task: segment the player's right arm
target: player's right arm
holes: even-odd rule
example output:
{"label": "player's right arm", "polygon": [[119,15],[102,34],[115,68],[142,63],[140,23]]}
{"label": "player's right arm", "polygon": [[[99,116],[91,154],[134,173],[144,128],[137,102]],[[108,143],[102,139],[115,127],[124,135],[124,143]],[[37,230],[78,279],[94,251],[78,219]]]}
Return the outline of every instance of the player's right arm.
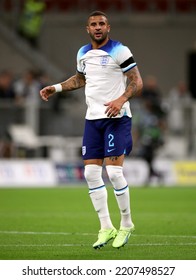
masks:
{"label": "player's right arm", "polygon": [[44,101],[48,101],[48,98],[58,92],[64,92],[78,89],[84,86],[85,86],[85,79],[84,75],[80,74],[81,73],[76,72],[76,74],[65,81],[60,83],[60,84],[48,86],[44,87],[40,92],[41,97]]}

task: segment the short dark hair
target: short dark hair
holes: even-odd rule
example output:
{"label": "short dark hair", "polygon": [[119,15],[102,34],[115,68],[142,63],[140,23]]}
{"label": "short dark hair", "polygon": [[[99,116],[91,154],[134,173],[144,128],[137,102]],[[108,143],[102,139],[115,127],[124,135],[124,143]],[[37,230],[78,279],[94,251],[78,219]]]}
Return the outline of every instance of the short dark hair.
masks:
{"label": "short dark hair", "polygon": [[108,22],[108,17],[107,16],[104,12],[96,10],[96,11],[91,12],[88,17],[87,21],[87,25],[88,25],[89,19],[90,17],[97,16],[104,16],[107,20]]}
{"label": "short dark hair", "polygon": [[96,11],[91,12],[89,16],[87,17],[89,18],[93,16],[100,16],[101,15],[106,17],[107,18],[108,18],[106,14],[104,12],[96,10]]}

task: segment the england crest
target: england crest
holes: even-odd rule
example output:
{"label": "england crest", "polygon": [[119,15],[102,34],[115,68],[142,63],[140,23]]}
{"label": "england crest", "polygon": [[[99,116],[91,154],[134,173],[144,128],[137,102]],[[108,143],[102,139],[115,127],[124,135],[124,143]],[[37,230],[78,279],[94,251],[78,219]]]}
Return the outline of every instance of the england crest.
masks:
{"label": "england crest", "polygon": [[86,153],[86,146],[82,146],[82,155],[84,156]]}
{"label": "england crest", "polygon": [[102,66],[106,66],[107,65],[109,61],[109,57],[107,56],[102,56],[100,59],[100,63]]}

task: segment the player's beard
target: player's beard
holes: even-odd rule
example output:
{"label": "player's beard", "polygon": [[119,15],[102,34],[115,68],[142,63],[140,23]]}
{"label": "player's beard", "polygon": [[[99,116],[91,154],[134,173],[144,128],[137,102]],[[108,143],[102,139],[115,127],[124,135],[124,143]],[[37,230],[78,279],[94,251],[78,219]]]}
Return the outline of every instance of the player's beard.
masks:
{"label": "player's beard", "polygon": [[106,39],[108,35],[108,32],[104,33],[99,33],[103,35],[99,37],[101,38],[96,38],[94,34],[91,33],[89,34],[92,40],[98,44],[102,44]]}

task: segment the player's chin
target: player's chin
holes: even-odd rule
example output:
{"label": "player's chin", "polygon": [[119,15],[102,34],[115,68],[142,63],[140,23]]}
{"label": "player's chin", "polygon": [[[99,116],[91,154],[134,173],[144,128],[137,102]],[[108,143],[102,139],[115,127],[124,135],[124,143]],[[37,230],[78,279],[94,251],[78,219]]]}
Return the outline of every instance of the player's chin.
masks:
{"label": "player's chin", "polygon": [[98,43],[100,44],[101,43],[105,40],[104,39],[102,36],[94,36],[94,40]]}

